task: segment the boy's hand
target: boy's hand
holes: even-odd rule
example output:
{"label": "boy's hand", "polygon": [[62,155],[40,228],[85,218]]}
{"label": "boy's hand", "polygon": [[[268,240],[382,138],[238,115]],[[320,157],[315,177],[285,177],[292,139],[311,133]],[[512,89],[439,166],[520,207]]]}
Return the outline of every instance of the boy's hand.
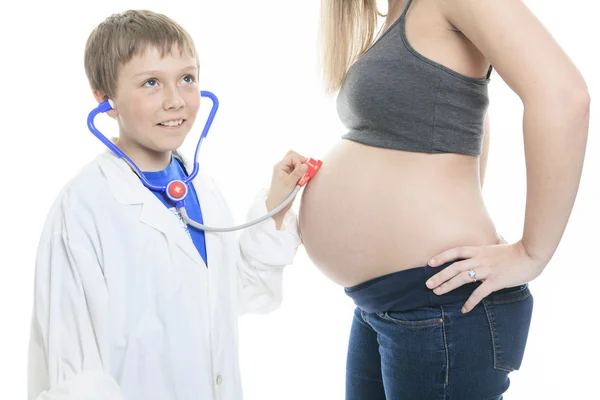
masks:
{"label": "boy's hand", "polygon": [[[281,204],[290,194],[294,189],[299,179],[309,170],[305,163],[309,159],[291,150],[290,150],[283,159],[274,166],[270,190],[266,201],[267,211],[269,212]],[[280,229],[285,215],[292,205],[293,201],[277,214],[273,216],[277,229]]]}

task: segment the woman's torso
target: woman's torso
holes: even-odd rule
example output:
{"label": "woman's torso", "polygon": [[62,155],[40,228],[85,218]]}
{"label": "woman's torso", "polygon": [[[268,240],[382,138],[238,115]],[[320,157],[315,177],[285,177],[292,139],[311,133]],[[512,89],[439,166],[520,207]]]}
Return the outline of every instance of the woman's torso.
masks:
{"label": "woman's torso", "polygon": [[[313,262],[329,277],[340,285],[351,286],[375,277],[409,268],[425,265],[433,255],[456,246],[491,244],[495,242],[495,228],[486,210],[480,188],[479,157],[451,152],[408,151],[361,144],[354,140],[341,140],[324,158],[321,170],[305,189],[300,208],[300,226],[306,251]],[[451,85],[480,85],[486,80],[477,78],[484,75],[488,68],[486,60],[461,33],[451,30],[451,26],[436,8],[434,1],[420,0],[410,5],[404,24],[393,24],[380,40],[395,39],[387,36],[394,29],[405,29],[405,38],[418,62],[427,63],[431,60],[446,68],[447,78]],[[363,57],[367,56],[381,42],[377,42]],[[444,132],[440,130],[442,144]],[[452,89],[446,94],[452,97]],[[401,41],[396,46],[405,46]]]}

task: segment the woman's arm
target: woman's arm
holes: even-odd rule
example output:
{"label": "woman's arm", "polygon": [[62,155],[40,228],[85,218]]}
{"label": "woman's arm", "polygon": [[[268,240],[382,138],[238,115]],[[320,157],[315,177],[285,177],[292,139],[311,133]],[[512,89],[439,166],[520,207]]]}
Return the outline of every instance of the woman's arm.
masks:
{"label": "woman's arm", "polygon": [[577,193],[581,175],[588,132],[590,99],[585,82],[578,70],[541,23],[520,0],[487,1],[473,0],[440,0],[445,17],[464,34],[488,59],[502,78],[521,99],[524,105],[523,124],[527,179],[526,213],[522,241],[523,247],[529,256],[545,265],[555,252],[567,224]]}
{"label": "woman's arm", "polygon": [[466,246],[450,249],[433,257],[428,264],[433,267],[452,261],[452,265],[434,275],[425,284],[439,296],[475,280],[482,281],[463,306],[463,312],[469,312],[484,298],[494,291],[527,283],[539,276],[554,254],[566,227],[577,193],[583,165],[589,122],[589,94],[581,74],[543,26],[520,0],[485,1],[477,0],[438,0],[448,21],[458,28],[488,59],[503,79],[521,99],[524,105],[523,125],[527,180],[527,193],[524,228],[522,238],[513,244],[485,246]]}

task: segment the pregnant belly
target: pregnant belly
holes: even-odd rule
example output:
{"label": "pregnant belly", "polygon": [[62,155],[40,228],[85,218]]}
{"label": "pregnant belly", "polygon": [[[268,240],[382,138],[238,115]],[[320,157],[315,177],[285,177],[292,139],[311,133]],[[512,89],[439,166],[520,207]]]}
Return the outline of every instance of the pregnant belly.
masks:
{"label": "pregnant belly", "polygon": [[375,277],[409,268],[425,265],[431,257],[440,252],[456,246],[493,244],[495,240],[495,228],[484,206],[479,183],[478,158],[453,154],[424,154],[377,148],[342,140],[324,157],[321,169],[304,190],[300,204],[299,221],[305,249],[312,262],[327,276],[338,284],[348,287]]}

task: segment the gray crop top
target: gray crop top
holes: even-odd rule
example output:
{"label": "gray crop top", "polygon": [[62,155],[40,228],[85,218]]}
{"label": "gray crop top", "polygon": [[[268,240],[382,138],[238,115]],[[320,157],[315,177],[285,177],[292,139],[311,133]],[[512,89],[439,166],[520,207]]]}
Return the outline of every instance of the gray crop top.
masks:
{"label": "gray crop top", "polygon": [[432,153],[455,153],[471,155],[481,155],[485,113],[489,103],[488,94],[491,66],[485,79],[476,79],[459,73],[421,55],[410,46],[405,33],[405,17],[412,0],[408,0],[401,15],[393,24],[349,69],[337,99],[337,108],[340,119],[349,131],[342,138],[368,145],[408,151]]}

